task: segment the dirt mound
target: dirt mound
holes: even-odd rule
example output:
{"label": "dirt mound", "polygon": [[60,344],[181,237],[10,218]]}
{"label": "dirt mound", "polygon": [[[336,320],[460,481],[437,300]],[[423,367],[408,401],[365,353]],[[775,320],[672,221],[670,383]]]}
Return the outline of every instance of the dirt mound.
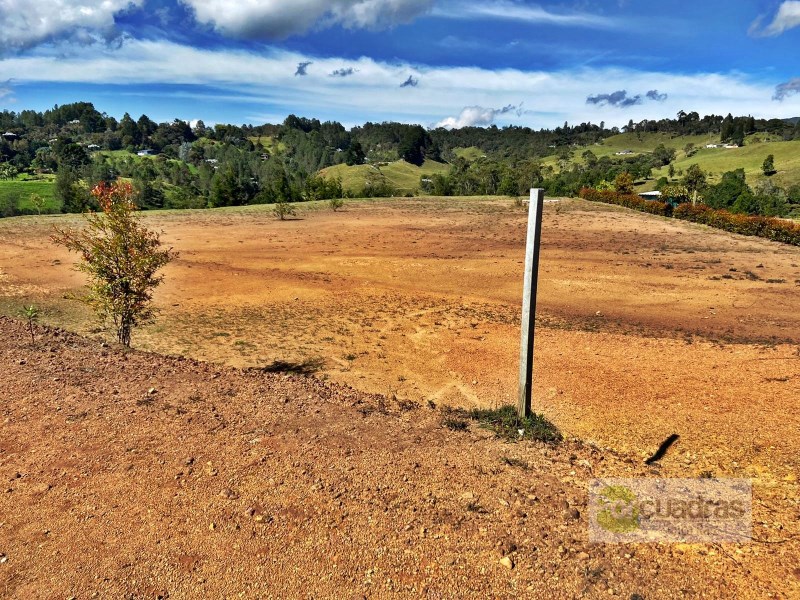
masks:
{"label": "dirt mound", "polygon": [[[0,317],[0,433],[0,596],[7,598],[58,598],[517,597],[739,597],[789,597],[800,593],[796,542],[731,546],[699,545],[593,545],[588,543],[586,481],[595,476],[670,475],[670,470],[571,441],[556,447],[535,443],[507,444],[474,427],[464,433],[442,427],[442,412],[298,375],[236,370],[175,357],[124,351],[56,329],[40,329],[35,347],[20,323]],[[770,537],[778,517],[785,537],[797,529],[797,498],[781,487],[783,511],[777,517],[772,499],[756,499],[756,535]]]}

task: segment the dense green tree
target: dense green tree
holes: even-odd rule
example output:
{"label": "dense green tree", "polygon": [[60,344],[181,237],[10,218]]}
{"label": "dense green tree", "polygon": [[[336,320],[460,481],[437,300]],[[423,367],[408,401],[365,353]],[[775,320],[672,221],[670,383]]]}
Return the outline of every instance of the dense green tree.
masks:
{"label": "dense green tree", "polygon": [[719,183],[708,188],[705,194],[705,202],[714,208],[728,208],[739,202],[739,206],[749,205],[753,195],[752,191],[746,183],[745,173],[743,169],[737,169],[737,170],[724,173]]}
{"label": "dense green tree", "polygon": [[775,168],[774,159],[774,154],[769,154],[764,161],[762,165],[762,171],[765,176],[771,176],[776,172]]}
{"label": "dense green tree", "polygon": [[61,203],[62,212],[69,213],[83,212],[91,206],[90,198],[88,188],[82,184],[76,171],[67,166],[60,167],[57,173],[54,186],[54,198]]}
{"label": "dense green tree", "polygon": [[696,162],[688,167],[683,178],[682,182],[687,188],[692,195],[695,200],[699,193],[705,188],[707,179],[706,175]]}

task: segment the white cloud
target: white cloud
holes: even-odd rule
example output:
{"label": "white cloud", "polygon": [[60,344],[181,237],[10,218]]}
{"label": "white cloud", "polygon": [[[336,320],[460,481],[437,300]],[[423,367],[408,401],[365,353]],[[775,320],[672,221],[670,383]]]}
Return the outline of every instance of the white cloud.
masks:
{"label": "white cloud", "polygon": [[316,26],[325,27],[337,24],[347,28],[382,29],[398,24],[407,23],[431,9],[434,0],[294,0],[290,2],[283,0],[239,0],[235,3],[228,0],[179,0],[184,4],[192,8],[199,22],[210,25],[226,35],[247,39],[280,39],[295,34],[303,33]]}
{"label": "white cloud", "polygon": [[522,108],[511,104],[499,109],[491,108],[486,108],[479,106],[471,106],[463,108],[458,117],[448,117],[440,121],[433,126],[434,128],[457,129],[465,127],[484,127],[493,124],[495,120],[498,116],[510,113],[516,113],[518,117],[524,114]]}
{"label": "white cloud", "polygon": [[106,35],[114,28],[114,15],[133,6],[141,6],[144,0],[0,0],[0,54],[3,50],[26,48],[55,37],[66,36],[80,43],[94,42],[97,34]]}
{"label": "white cloud", "polygon": [[474,1],[467,2],[447,2],[438,7],[433,11],[435,16],[457,19],[490,19],[519,21],[534,24],[541,24],[602,29],[615,28],[618,24],[613,20],[603,16],[584,12],[551,12],[540,6],[510,0]]}
{"label": "white cloud", "polygon": [[[273,49],[260,52],[201,49],[169,42],[126,39],[118,49],[105,46],[75,48],[66,43],[43,47],[1,62],[5,78],[12,78],[18,89],[33,82],[187,85],[212,86],[230,103],[247,103],[253,122],[282,120],[289,113],[343,121],[346,126],[384,120],[441,125],[452,114],[452,124],[517,124],[537,128],[589,121],[621,126],[628,122],[673,117],[679,110],[696,111],[702,114],[752,114],[756,117],[791,117],[800,114],[800,94],[789,95],[780,103],[769,102],[777,83],[754,81],[741,74],[677,74],[623,69],[580,69],[549,72],[508,69],[494,71],[475,67],[434,67],[401,63],[383,63],[365,57],[354,61],[339,57],[323,58]],[[623,108],[587,105],[586,98],[601,89],[657,90],[668,97],[662,102],[650,102]],[[424,82],[425,93],[414,94],[414,101],[409,103],[409,94],[398,92],[398,83],[411,76]],[[345,64],[357,71],[357,76],[341,78],[328,75]],[[298,63],[313,62],[305,77],[295,77]],[[190,92],[208,99],[209,89],[199,88]],[[163,94],[188,92],[167,86]],[[192,117],[212,121],[212,117],[193,113]],[[526,111],[517,108],[523,100]]]}
{"label": "white cloud", "polygon": [[492,124],[494,121],[496,110],[489,108],[485,108],[478,106],[473,106],[469,107],[465,107],[461,112],[458,117],[449,117],[437,123],[434,127],[437,128],[441,127],[447,129],[457,129],[465,127],[478,126],[486,126]]}
{"label": "white cloud", "polygon": [[761,26],[763,18],[758,19],[751,25],[750,34],[758,36],[777,36],[792,28],[800,26],[800,1],[794,0],[786,0],[780,6],[774,18],[770,24],[763,28]]}

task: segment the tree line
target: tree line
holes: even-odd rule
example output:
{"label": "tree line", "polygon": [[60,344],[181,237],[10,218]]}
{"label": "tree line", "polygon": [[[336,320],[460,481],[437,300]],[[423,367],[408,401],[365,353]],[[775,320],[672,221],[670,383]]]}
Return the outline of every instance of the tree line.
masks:
{"label": "tree line", "polygon": [[[651,176],[652,170],[668,165],[673,184],[675,151],[660,144],[653,152],[621,157],[598,157],[589,149],[576,156],[576,147],[589,146],[622,131],[641,133],[660,132],[675,135],[719,134],[724,141],[737,143],[753,132],[765,132],[786,139],[800,139],[800,120],[761,119],[679,112],[675,119],[646,120],[619,128],[590,123],[537,130],[517,126],[427,130],[421,126],[390,122],[368,123],[348,130],[341,123],[291,115],[279,124],[246,125],[190,123],[179,120],[157,123],[144,114],[135,119],[127,113],[120,120],[99,111],[89,102],[78,102],[43,111],[0,111],[0,179],[13,179],[23,172],[32,177],[55,177],[54,194],[63,211],[76,212],[95,207],[89,188],[99,182],[110,183],[121,178],[132,182],[140,208],[192,208],[337,198],[347,195],[340,180],[319,177],[319,170],[336,165],[380,164],[400,159],[419,166],[428,160],[449,162],[448,173],[421,178],[420,191],[437,195],[524,194],[531,187],[544,187],[549,195],[576,195],[581,188],[607,185],[625,172],[637,181]],[[737,182],[747,184],[739,175],[726,174],[721,185],[731,193],[725,202],[763,214],[767,211],[791,211],[796,191],[764,186],[747,194]],[[367,178],[355,196],[389,196],[398,193],[388,182]],[[477,147],[484,155],[473,162],[456,156],[456,148]],[[692,188],[708,196],[710,202],[723,203],[709,185]],[[556,155],[556,165],[543,163],[542,157]],[[779,198],[771,203],[762,200],[766,197]]]}

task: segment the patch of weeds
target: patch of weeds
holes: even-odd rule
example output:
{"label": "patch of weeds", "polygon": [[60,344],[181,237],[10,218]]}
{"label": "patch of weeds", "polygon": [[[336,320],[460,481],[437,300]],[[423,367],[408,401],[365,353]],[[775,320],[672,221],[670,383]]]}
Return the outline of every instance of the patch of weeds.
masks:
{"label": "patch of weeds", "polygon": [[743,273],[748,280],[755,281],[761,280],[760,276],[756,274],[751,271],[748,270]]}
{"label": "patch of weeds", "polygon": [[481,426],[493,431],[497,437],[511,441],[524,439],[540,441],[551,443],[557,443],[563,440],[563,436],[557,428],[543,416],[534,413],[523,419],[519,417],[514,406],[507,405],[497,409],[473,409],[467,413],[470,418],[479,422]]}
{"label": "patch of weeds", "polygon": [[786,283],[786,279],[775,278],[771,278],[766,280],[766,283],[771,284],[781,284]]}
{"label": "patch of weeds", "polygon": [[400,400],[397,402],[400,410],[404,412],[418,409],[420,405],[416,402],[409,400]]}
{"label": "patch of weeds", "polygon": [[359,357],[355,354],[349,353],[345,355],[344,354],[344,359],[350,362],[351,362],[357,359]]}
{"label": "patch of weeds", "polygon": [[525,461],[517,458],[511,457],[502,457],[501,462],[506,465],[519,468],[523,470],[529,470],[529,464]]}
{"label": "patch of weeds", "polygon": [[729,274],[725,274],[720,277],[723,279],[731,280],[735,277]]}
{"label": "patch of weeds", "polygon": [[468,428],[468,422],[462,419],[456,418],[457,417],[447,416],[442,421],[442,426],[454,431],[466,431]]}
{"label": "patch of weeds", "polygon": [[714,479],[714,475],[712,471],[707,470],[703,470],[699,475],[699,478],[704,479]]}

